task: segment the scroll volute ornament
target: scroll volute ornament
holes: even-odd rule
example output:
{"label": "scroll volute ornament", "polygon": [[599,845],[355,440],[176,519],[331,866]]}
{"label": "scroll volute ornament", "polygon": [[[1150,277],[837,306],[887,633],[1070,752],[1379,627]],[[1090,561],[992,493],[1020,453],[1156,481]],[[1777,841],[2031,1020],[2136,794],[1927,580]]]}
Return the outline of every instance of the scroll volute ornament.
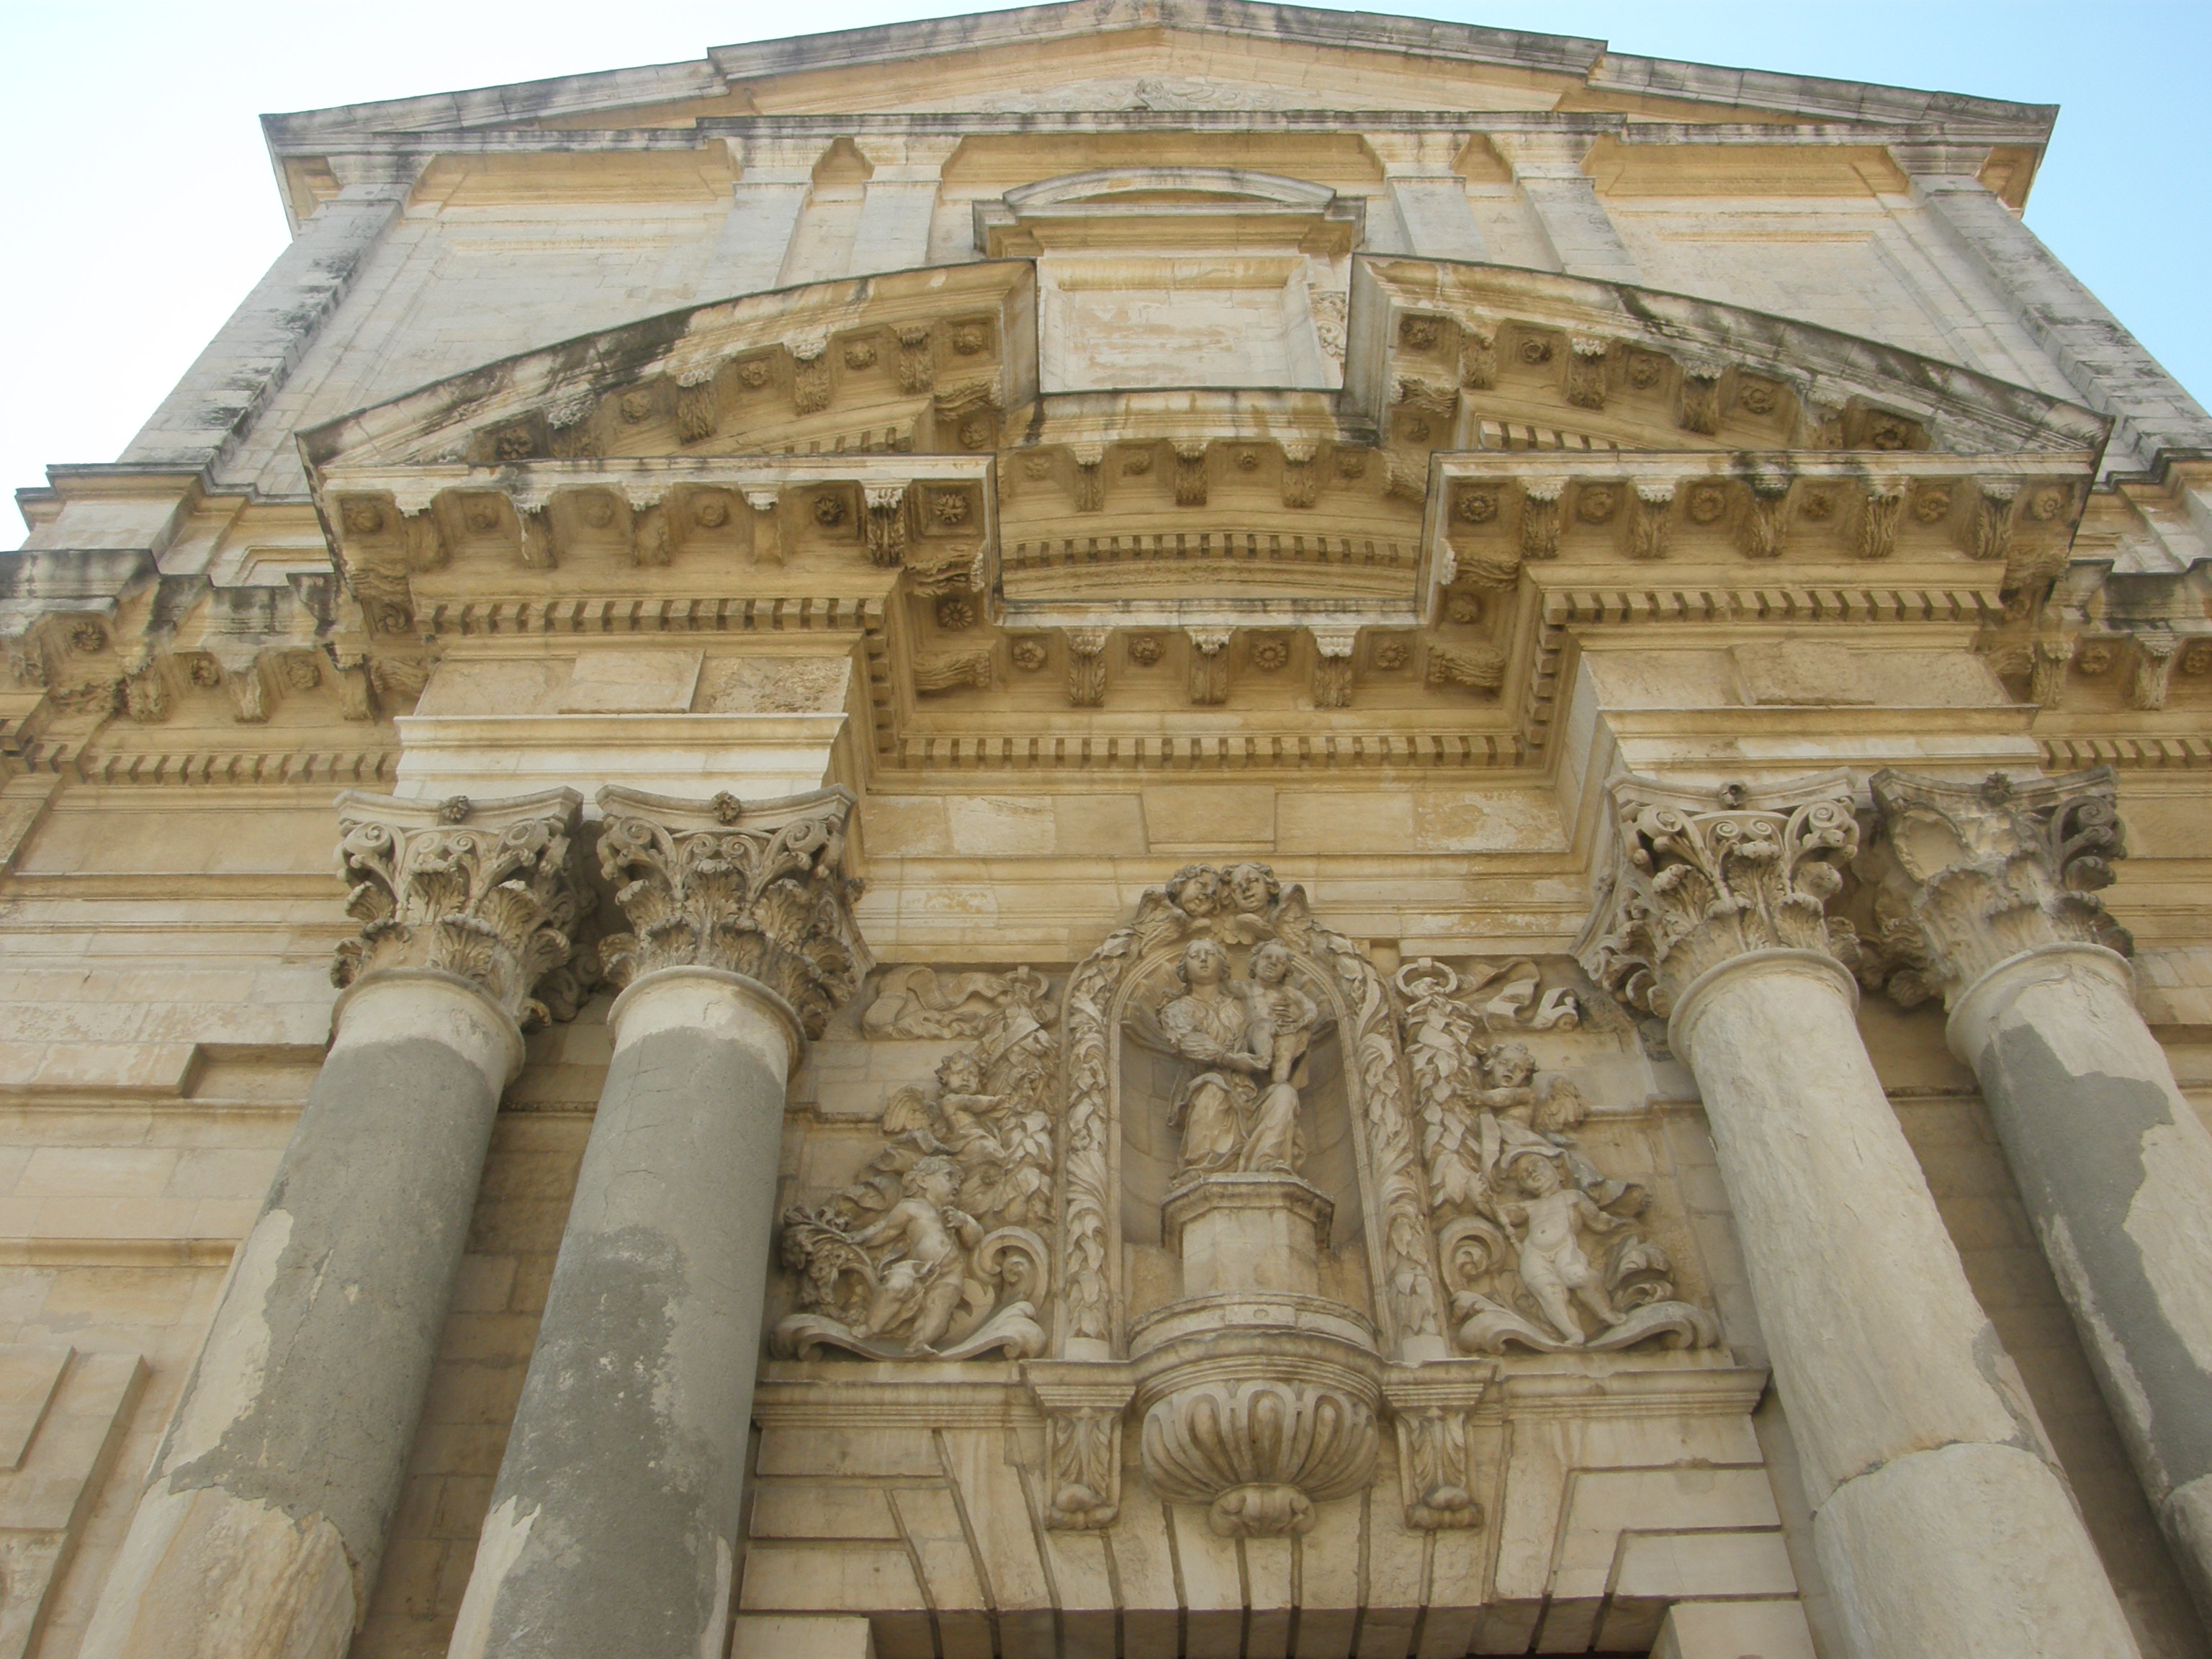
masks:
{"label": "scroll volute ornament", "polygon": [[1714,792],[1681,789],[1632,775],[1612,784],[1619,840],[1616,866],[1575,954],[1595,980],[1628,1005],[1663,1018],[1698,975],[1737,956],[1765,949],[1809,950],[1835,956],[1825,907],[1843,886],[1844,871],[1859,848],[1848,774],[1838,770],[1754,793],[1735,784]]}
{"label": "scroll volute ornament", "polygon": [[1882,771],[1869,781],[1883,826],[1876,907],[1885,939],[1901,936],[1911,949],[1886,977],[1892,995],[1908,1006],[1939,992],[1950,999],[2007,957],[2057,942],[2097,945],[2126,954],[2133,944],[2094,895],[2113,880],[2112,863],[2125,855],[2124,830],[2115,806],[2117,777],[2109,766],[2054,779],[2018,782],[1996,772],[1977,784]]}
{"label": "scroll volute ornament", "polygon": [[347,988],[372,972],[409,968],[430,969],[466,979],[525,1027],[573,1013],[584,988],[571,963],[580,902],[571,843],[582,799],[574,790],[561,789],[495,800],[413,800],[347,791],[339,797],[341,871],[351,884],[346,912],[362,925],[358,935],[338,945],[331,972],[334,983]]}
{"label": "scroll volute ornament", "polygon": [[842,870],[853,794],[841,787],[747,804],[727,793],[698,802],[609,786],[597,797],[605,820],[599,848],[602,869],[635,931],[607,938],[601,947],[609,981],[619,987],[659,968],[705,967],[745,975],[783,997],[810,1037],[819,1037],[830,1016],[855,993],[871,963],[849,909],[862,884]]}

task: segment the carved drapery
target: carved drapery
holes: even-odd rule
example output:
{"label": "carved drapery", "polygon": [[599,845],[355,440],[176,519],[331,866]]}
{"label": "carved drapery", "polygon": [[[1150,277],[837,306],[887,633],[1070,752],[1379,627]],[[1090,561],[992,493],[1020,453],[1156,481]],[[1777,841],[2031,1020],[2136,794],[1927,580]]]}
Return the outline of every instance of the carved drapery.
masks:
{"label": "carved drapery", "polygon": [[1425,1190],[1393,1005],[1382,976],[1354,943],[1314,921],[1301,888],[1281,889],[1266,866],[1248,864],[1231,867],[1189,866],[1141,897],[1134,921],[1109,937],[1070,975],[1066,995],[1060,1268],[1060,1351],[1103,1357],[1115,1340],[1110,1263],[1111,1218],[1119,1204],[1112,1186],[1112,1145],[1119,1127],[1114,1076],[1115,1033],[1133,975],[1193,937],[1248,944],[1274,938],[1305,959],[1330,997],[1346,1052],[1347,1080],[1370,1190],[1371,1259],[1376,1265],[1377,1305],[1388,1339],[1400,1352],[1442,1346],[1440,1303]]}
{"label": "carved drapery", "polygon": [[375,970],[424,967],[465,978],[525,1026],[573,1013],[584,988],[571,964],[580,905],[571,845],[581,797],[564,788],[495,801],[410,800],[348,791],[339,798],[341,872],[351,884],[346,908],[361,930],[337,948],[331,976],[342,988]]}
{"label": "carved drapery", "polygon": [[2115,803],[2117,779],[2109,767],[2063,777],[2021,783],[1996,773],[1977,785],[1883,771],[1869,781],[1881,817],[1887,867],[1876,902],[1883,929],[1859,971],[1908,1006],[1939,993],[1949,1000],[2003,958],[2040,945],[2060,943],[2096,944],[2126,954],[2132,944],[2094,895],[2112,881],[2112,863],[2126,854]]}
{"label": "carved drapery", "polygon": [[1577,953],[1584,968],[1609,992],[1632,1006],[1664,1017],[1685,988],[1703,972],[1741,954],[1763,949],[1799,949],[1834,954],[1825,905],[1839,890],[1859,841],[1847,774],[1838,771],[1754,794],[1732,784],[1716,793],[1684,790],[1630,776],[1613,785],[1620,857]]}
{"label": "carved drapery", "polygon": [[849,909],[859,886],[842,868],[853,795],[839,788],[747,805],[726,793],[702,803],[610,786],[599,793],[605,822],[599,844],[600,864],[635,931],[609,937],[601,946],[608,979],[618,987],[658,969],[682,966],[713,968],[746,975],[784,998],[810,1036],[819,1036],[830,1015],[856,992],[869,960]]}

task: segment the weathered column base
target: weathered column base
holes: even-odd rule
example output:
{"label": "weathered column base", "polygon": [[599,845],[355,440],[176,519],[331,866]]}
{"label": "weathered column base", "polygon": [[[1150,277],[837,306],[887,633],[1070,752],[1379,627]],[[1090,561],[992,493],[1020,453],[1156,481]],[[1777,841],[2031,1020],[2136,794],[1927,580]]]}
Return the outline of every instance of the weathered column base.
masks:
{"label": "weathered column base", "polygon": [[2131,1632],[2057,1474],[2036,1453],[2007,1445],[1960,1443],[1911,1454],[1843,1483],[1814,1513],[1814,1541],[1856,1653],[1943,1656],[1947,1659],[2014,1659],[2031,1655],[2067,1659],[2132,1656],[2137,1651]]}

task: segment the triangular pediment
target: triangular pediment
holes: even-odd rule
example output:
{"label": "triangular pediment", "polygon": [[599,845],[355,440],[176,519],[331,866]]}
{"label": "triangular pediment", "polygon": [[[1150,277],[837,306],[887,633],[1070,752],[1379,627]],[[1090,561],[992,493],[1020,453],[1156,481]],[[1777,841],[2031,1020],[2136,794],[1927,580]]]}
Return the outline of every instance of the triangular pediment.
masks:
{"label": "triangular pediment", "polygon": [[1070,0],[1066,3],[718,47],[700,60],[267,118],[269,138],[282,155],[342,135],[494,128],[680,127],[717,118],[927,112],[1000,112],[1273,111],[1615,112],[1637,117],[1698,122],[1852,121],[1882,125],[1941,120],[2002,131],[2010,142],[2039,148],[2057,112],[2047,107],[1801,76],[1748,71],[1616,54],[1602,40],[1486,28],[1421,19],[1212,0]]}

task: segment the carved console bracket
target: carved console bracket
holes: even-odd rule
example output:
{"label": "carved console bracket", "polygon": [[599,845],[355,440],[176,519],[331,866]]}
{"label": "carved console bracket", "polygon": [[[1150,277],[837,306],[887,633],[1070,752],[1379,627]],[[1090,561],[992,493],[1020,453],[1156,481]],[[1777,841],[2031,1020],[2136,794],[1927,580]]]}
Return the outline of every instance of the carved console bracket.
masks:
{"label": "carved console bracket", "polygon": [[1486,1519],[1483,1507],[1474,1496],[1477,1484],[1469,1421],[1498,1372],[1492,1362],[1462,1360],[1410,1368],[1389,1367],[1382,1373],[1382,1389],[1391,1416],[1397,1444],[1401,1493],[1407,1527],[1425,1530],[1480,1528]]}

